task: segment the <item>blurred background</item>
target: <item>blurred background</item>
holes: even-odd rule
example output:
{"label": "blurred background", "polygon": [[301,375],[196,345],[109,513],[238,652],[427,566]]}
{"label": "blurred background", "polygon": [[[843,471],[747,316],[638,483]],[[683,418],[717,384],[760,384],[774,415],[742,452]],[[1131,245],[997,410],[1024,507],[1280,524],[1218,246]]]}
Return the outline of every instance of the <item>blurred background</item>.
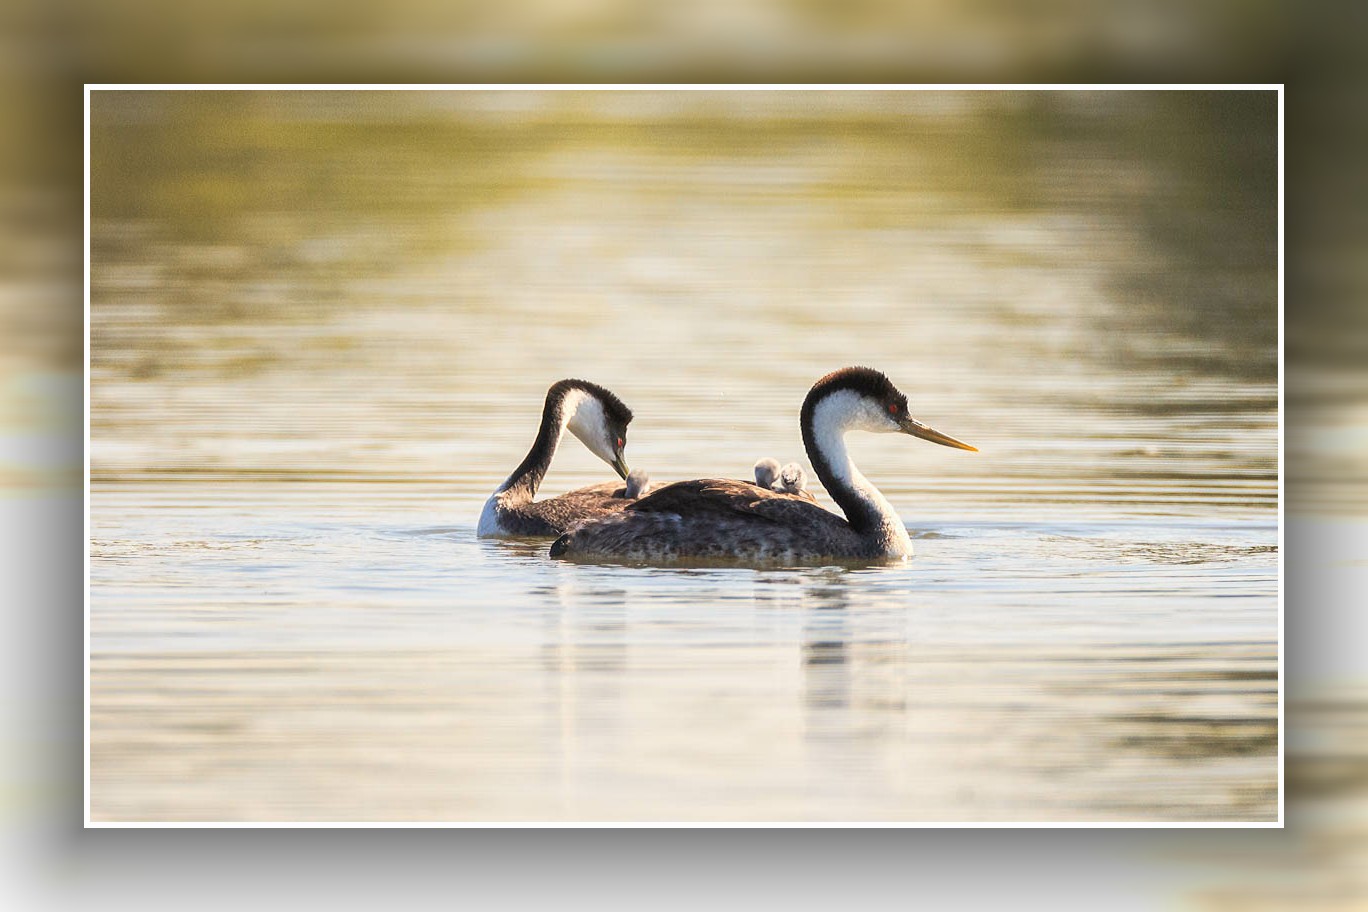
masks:
{"label": "blurred background", "polygon": [[[1033,838],[1029,870],[1008,860],[1021,851],[1011,840],[968,833],[964,846],[926,851],[941,873],[927,889],[962,898],[958,875],[986,856],[1053,905],[1082,904],[1124,883],[1135,907],[1354,908],[1363,901],[1366,773],[1362,611],[1357,610],[1365,576],[1365,417],[1364,201],[1362,71],[1356,56],[1365,11],[1328,4],[1132,4],[1106,10],[1075,3],[940,5],[715,4],[681,8],[619,4],[437,5],[291,7],[19,2],[6,6],[0,111],[9,127],[0,141],[3,281],[0,292],[4,502],[7,702],[8,884],[28,904],[91,903],[106,885],[150,873],[138,864],[152,851],[181,861],[160,900],[182,900],[215,865],[179,840],[94,841],[75,832],[79,802],[80,688],[73,675],[80,637],[81,582],[75,566],[81,536],[80,83],[88,81],[514,81],[527,80],[1262,81],[1287,83],[1287,233],[1286,394],[1288,831],[1278,833]],[[328,857],[297,851],[291,869],[238,842],[238,857],[263,877],[298,883],[327,869]],[[692,845],[738,879],[782,871],[779,861],[742,866]],[[891,858],[875,848],[845,870],[874,879]],[[484,890],[508,872],[485,850]],[[240,882],[225,901],[256,895]],[[905,833],[903,845],[925,849],[927,841]],[[640,870],[666,877],[667,866],[646,864]],[[1093,876],[1075,876],[1082,856]]]}

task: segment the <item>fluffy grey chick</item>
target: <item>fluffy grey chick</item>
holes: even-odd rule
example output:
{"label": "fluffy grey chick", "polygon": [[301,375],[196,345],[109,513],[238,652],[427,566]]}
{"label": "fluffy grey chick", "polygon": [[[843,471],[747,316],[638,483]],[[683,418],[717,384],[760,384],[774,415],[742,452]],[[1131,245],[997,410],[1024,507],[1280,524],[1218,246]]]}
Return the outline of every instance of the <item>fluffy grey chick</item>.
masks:
{"label": "fluffy grey chick", "polygon": [[774,485],[780,474],[780,465],[776,459],[769,457],[764,457],[756,462],[754,466],[755,483],[760,487],[767,489],[774,489]]}
{"label": "fluffy grey chick", "polygon": [[772,484],[772,489],[779,492],[797,495],[810,500],[816,499],[806,488],[806,476],[802,467],[794,461],[783,466],[779,473],[779,478]]}
{"label": "fluffy grey chick", "polygon": [[634,500],[643,496],[649,490],[650,484],[648,473],[641,469],[636,469],[631,471],[627,477],[623,494],[625,498]]}

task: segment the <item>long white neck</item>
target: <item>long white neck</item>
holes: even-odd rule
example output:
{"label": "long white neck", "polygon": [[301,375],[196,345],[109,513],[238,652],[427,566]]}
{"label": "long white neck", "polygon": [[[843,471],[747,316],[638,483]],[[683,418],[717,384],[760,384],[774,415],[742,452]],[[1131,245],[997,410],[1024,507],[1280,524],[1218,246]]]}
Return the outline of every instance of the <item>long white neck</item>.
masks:
{"label": "long white neck", "polygon": [[862,397],[852,391],[841,390],[818,401],[803,429],[806,448],[816,473],[833,498],[842,508],[853,529],[862,536],[876,540],[881,550],[895,557],[912,553],[912,545],[904,525],[891,504],[854,464],[849,455],[844,435],[853,430],[885,431],[887,422],[883,416],[873,413]]}

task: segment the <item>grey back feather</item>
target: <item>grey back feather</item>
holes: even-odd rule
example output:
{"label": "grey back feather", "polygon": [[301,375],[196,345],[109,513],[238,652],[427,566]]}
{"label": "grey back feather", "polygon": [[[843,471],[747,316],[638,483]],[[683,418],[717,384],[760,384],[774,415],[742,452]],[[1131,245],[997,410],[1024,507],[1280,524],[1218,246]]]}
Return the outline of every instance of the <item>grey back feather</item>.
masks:
{"label": "grey back feather", "polygon": [[521,504],[501,506],[499,513],[499,522],[504,535],[523,537],[553,537],[561,534],[577,524],[620,511],[632,502],[621,497],[622,488],[610,482],[577,489],[557,497]]}

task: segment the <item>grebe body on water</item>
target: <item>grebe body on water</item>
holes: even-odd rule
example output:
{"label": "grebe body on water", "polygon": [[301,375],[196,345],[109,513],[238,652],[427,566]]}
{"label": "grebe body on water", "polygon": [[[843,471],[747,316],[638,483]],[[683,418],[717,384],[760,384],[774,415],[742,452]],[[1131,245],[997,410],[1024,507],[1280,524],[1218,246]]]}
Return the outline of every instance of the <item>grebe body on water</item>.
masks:
{"label": "grebe body on water", "polygon": [[617,396],[602,387],[584,380],[568,379],[552,384],[547,393],[537,438],[524,460],[485,503],[476,532],[481,537],[555,537],[580,522],[618,512],[634,501],[617,496],[624,488],[613,482],[580,488],[560,496],[539,501],[533,500],[566,430],[625,479],[630,476],[624,455],[627,427],[633,418],[631,411]]}
{"label": "grebe body on water", "polygon": [[632,503],[622,512],[582,523],[560,537],[551,547],[551,556],[663,561],[686,559],[719,559],[750,563],[809,563],[828,559],[899,560],[912,555],[911,539],[893,507],[851,461],[845,442],[847,432],[904,433],[955,448],[973,450],[977,448],[928,427],[908,415],[907,399],[883,374],[868,368],[855,367],[839,370],[820,379],[807,394],[799,417],[807,457],[827,491],[844,513],[843,518],[798,495],[769,490],[750,482],[713,478],[671,483]]}

